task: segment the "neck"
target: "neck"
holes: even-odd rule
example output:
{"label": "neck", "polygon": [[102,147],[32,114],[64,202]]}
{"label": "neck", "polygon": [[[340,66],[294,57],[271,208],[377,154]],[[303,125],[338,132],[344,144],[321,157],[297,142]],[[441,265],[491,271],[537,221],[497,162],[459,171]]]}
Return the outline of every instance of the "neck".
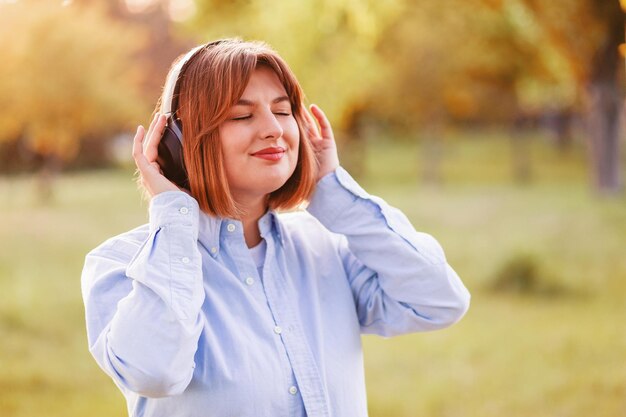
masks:
{"label": "neck", "polygon": [[260,230],[258,226],[258,220],[264,215],[267,210],[267,202],[266,195],[258,198],[240,199],[236,199],[238,205],[244,214],[242,215],[241,220],[243,227],[243,231],[246,244],[249,248],[256,246],[261,242]]}

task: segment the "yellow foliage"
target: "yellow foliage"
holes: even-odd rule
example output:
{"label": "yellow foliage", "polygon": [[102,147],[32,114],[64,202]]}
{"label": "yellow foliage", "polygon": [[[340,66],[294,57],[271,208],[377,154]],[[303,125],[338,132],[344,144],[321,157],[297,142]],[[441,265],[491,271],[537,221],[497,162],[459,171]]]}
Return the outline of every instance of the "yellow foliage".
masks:
{"label": "yellow foliage", "polygon": [[4,105],[0,117],[0,141],[14,140],[22,136],[32,149],[43,154],[53,154],[69,160],[76,154],[81,139],[87,135],[109,135],[127,125],[145,110],[137,89],[141,74],[129,64],[130,57],[138,51],[144,41],[142,33],[122,25],[107,17],[104,11],[92,4],[83,6],[75,4],[62,6],[61,2],[23,0],[12,4],[0,4],[0,47],[3,52],[3,59],[0,63],[0,95]]}
{"label": "yellow foliage", "polygon": [[452,89],[444,89],[443,95],[445,106],[452,116],[459,119],[465,119],[475,117],[478,110],[478,106],[475,97],[467,89],[457,88]]}

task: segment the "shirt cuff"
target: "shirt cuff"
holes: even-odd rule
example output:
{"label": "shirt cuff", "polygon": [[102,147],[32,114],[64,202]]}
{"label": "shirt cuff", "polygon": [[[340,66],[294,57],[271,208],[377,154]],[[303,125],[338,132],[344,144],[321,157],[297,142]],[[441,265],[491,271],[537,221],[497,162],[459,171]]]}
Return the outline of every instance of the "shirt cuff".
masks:
{"label": "shirt cuff", "polygon": [[326,226],[333,224],[337,217],[341,214],[358,199],[370,199],[371,197],[350,175],[344,168],[340,166],[334,171],[326,175],[318,181],[315,192],[307,208],[310,213]]}
{"label": "shirt cuff", "polygon": [[197,231],[199,219],[199,207],[196,200],[184,192],[180,191],[166,191],[155,196],[151,199],[149,209],[149,217],[150,231],[152,232],[161,228],[164,226],[172,224],[190,226]]}

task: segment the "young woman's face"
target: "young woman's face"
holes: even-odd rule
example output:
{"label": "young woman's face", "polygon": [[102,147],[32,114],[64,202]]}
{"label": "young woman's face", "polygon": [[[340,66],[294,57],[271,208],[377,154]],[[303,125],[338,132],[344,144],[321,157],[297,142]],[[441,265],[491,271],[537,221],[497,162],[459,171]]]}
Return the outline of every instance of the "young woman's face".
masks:
{"label": "young woman's face", "polygon": [[261,66],[255,69],[241,98],[230,110],[228,118],[219,128],[223,156],[228,184],[235,200],[241,202],[268,194],[280,188],[294,172],[297,163],[299,142],[299,129],[291,109],[291,105],[284,87],[272,69]]}

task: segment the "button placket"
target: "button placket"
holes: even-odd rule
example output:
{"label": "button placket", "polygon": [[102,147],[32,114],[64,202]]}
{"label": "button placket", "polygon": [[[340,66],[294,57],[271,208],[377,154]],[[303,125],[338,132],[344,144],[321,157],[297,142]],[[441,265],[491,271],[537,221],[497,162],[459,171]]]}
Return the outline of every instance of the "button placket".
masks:
{"label": "button placket", "polygon": [[[276,323],[281,323],[285,325],[287,330],[280,335],[292,371],[299,386],[304,387],[302,392],[294,385],[297,391],[307,407],[307,411],[311,410],[311,414],[329,415],[328,404],[319,398],[318,393],[324,392],[322,381],[310,351],[307,350],[303,341],[307,339],[302,331],[300,326],[292,321],[295,315],[292,310],[292,306],[278,301],[287,291],[287,286],[281,270],[271,262],[265,266],[268,275],[271,279],[264,280],[268,304],[274,317]],[[268,244],[267,259],[271,259],[274,255],[275,246]]]}

